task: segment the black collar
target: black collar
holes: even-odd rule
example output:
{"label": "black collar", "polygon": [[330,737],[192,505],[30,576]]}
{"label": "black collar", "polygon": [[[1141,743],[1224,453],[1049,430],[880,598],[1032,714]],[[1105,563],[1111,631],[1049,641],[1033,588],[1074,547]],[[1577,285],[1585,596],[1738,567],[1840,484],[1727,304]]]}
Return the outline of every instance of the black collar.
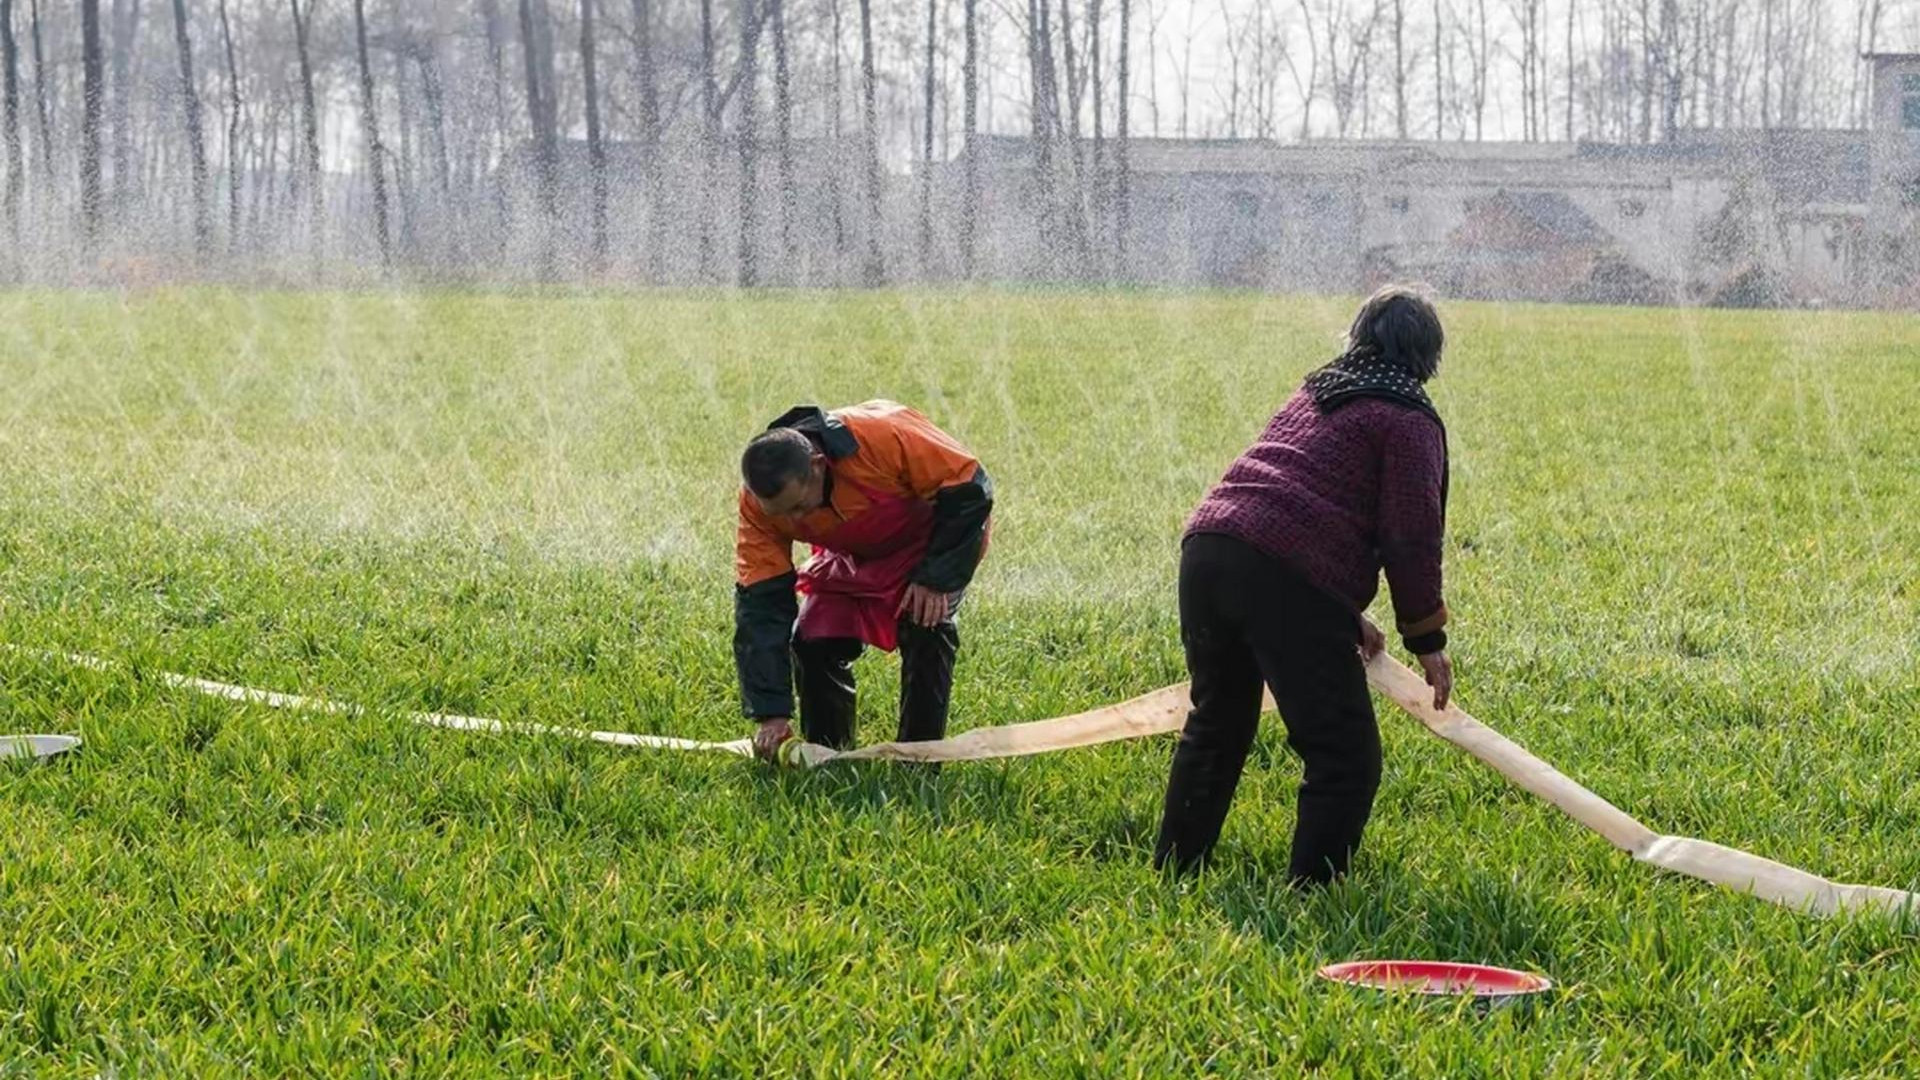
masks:
{"label": "black collar", "polygon": [[817,406],[803,405],[794,407],[768,425],[768,430],[790,428],[806,435],[829,460],[839,460],[852,456],[858,449],[859,444],[852,432],[838,419]]}

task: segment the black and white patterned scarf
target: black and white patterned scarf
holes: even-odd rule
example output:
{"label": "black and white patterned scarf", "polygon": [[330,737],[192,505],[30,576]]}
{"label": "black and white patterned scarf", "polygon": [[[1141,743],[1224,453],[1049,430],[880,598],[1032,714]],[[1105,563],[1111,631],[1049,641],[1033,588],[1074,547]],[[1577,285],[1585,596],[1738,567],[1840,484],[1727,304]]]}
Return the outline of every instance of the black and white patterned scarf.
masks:
{"label": "black and white patterned scarf", "polygon": [[1441,494],[1443,523],[1447,506],[1450,467],[1448,461],[1445,425],[1422,383],[1400,364],[1371,352],[1357,350],[1343,355],[1309,374],[1303,382],[1319,411],[1324,414],[1358,398],[1381,398],[1413,408],[1431,417],[1441,430],[1443,451]]}

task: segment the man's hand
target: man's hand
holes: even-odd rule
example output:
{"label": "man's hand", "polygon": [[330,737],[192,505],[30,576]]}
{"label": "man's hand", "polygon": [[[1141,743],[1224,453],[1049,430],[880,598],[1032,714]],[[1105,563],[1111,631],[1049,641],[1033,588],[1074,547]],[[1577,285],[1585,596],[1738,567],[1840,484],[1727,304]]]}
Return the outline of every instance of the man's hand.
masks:
{"label": "man's hand", "polygon": [[1360,618],[1360,635],[1359,650],[1363,660],[1369,662],[1385,648],[1385,638],[1381,629],[1363,614]]}
{"label": "man's hand", "polygon": [[790,719],[783,717],[774,717],[760,720],[752,738],[754,751],[762,760],[773,761],[780,745],[793,735]]}
{"label": "man's hand", "polygon": [[1453,686],[1453,678],[1450,660],[1444,650],[1421,655],[1417,659],[1424,672],[1426,684],[1434,688],[1434,707],[1436,711],[1442,711],[1446,708]]}
{"label": "man's hand", "polygon": [[922,626],[933,627],[945,621],[951,612],[951,601],[950,596],[920,584],[911,584],[906,589],[897,613]]}

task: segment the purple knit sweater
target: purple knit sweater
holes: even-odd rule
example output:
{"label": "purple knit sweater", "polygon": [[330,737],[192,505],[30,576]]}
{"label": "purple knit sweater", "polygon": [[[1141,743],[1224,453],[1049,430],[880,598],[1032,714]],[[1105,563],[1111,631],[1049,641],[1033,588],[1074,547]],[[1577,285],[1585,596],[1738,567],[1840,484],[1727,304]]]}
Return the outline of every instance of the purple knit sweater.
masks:
{"label": "purple knit sweater", "polygon": [[1412,408],[1377,398],[1353,400],[1323,415],[1304,389],[1294,395],[1206,497],[1189,520],[1186,534],[1219,533],[1236,537],[1293,568],[1314,585],[1361,613],[1377,594],[1380,570],[1385,569],[1398,628],[1403,638],[1420,638],[1441,629],[1448,619],[1442,596],[1443,432],[1430,417]]}

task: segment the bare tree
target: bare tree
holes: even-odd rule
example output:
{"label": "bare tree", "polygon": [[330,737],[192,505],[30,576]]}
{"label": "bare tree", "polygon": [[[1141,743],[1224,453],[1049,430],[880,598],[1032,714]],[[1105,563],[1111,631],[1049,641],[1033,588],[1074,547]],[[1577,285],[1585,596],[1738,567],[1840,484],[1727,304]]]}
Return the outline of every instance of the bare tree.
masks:
{"label": "bare tree", "polygon": [[963,113],[963,153],[964,187],[960,226],[960,246],[962,273],[969,280],[973,280],[977,272],[975,245],[979,202],[981,192],[977,144],[979,83],[977,0],[964,0]]}
{"label": "bare tree", "polygon": [[[1092,239],[1095,246],[1103,251],[1106,244],[1107,183],[1106,138],[1104,123],[1105,91],[1102,66],[1101,32],[1103,17],[1101,0],[1089,0],[1088,18],[1089,32],[1089,63],[1091,80],[1092,160],[1090,198],[1094,225]],[[1106,269],[1100,268],[1098,272],[1104,276]]]}
{"label": "bare tree", "polygon": [[1574,140],[1575,77],[1577,67],[1575,45],[1576,4],[1569,3],[1567,9],[1566,42],[1565,139],[1569,143]]}
{"label": "bare tree", "polygon": [[[1065,207],[1066,222],[1074,251],[1081,257],[1075,266],[1084,266],[1088,248],[1082,202],[1085,170],[1081,137],[1082,88],[1084,83],[1082,65],[1076,64],[1074,37],[1071,13],[1071,0],[1060,0],[1060,31],[1066,80],[1065,93],[1067,104],[1064,126],[1069,150],[1072,186]],[[1051,78],[1051,51],[1047,62]]]}
{"label": "bare tree", "polygon": [[201,114],[201,105],[193,69],[191,40],[185,0],[172,0],[176,45],[180,70],[180,81],[185,127],[190,157],[194,231],[196,250],[203,259],[211,252],[211,225],[208,201],[208,174]]}
{"label": "bare tree", "polygon": [[646,180],[649,189],[648,222],[648,256],[651,277],[657,281],[664,277],[666,175],[661,153],[660,109],[658,72],[654,57],[653,8],[651,0],[632,0],[642,147]]}
{"label": "bare tree", "polygon": [[18,47],[13,30],[14,0],[0,0],[0,91],[4,92],[0,99],[0,132],[3,136],[7,171],[3,205],[12,247],[17,251],[20,239],[19,209],[23,191],[25,167],[21,136],[18,67]]}
{"label": "bare tree", "polygon": [[306,181],[313,235],[313,251],[317,259],[320,252],[324,225],[322,214],[322,181],[316,101],[308,31],[311,23],[312,0],[309,0],[307,14],[303,17],[298,0],[288,0],[294,28],[301,83],[301,103]]}
{"label": "bare tree", "polygon": [[741,287],[754,287],[759,281],[758,253],[755,245],[757,221],[757,62],[759,17],[755,10],[754,0],[739,0],[738,16],[741,54],[738,64],[745,82],[740,94],[738,238],[738,280]]}
{"label": "bare tree", "polygon": [[[45,58],[43,40],[43,21],[40,14],[39,0],[30,0],[30,31],[34,63],[37,116],[39,129],[38,152],[46,183],[46,188],[49,204],[57,195],[53,158],[52,117],[49,88],[50,81]],[[97,4],[95,21],[97,33]],[[81,0],[88,4],[92,0]]]}
{"label": "bare tree", "polygon": [[112,165],[114,180],[113,203],[118,213],[125,213],[131,199],[131,183],[133,136],[130,103],[132,95],[132,59],[136,52],[136,37],[141,8],[140,0],[114,0],[111,15],[112,42],[110,54],[112,100],[110,106],[113,135]]}
{"label": "bare tree", "polygon": [[919,186],[919,250],[922,278],[931,278],[933,271],[933,165],[935,136],[936,46],[938,9],[936,0],[927,0],[927,14],[925,46],[922,165]]}
{"label": "bare tree", "polygon": [[413,39],[410,50],[420,70],[422,87],[433,144],[437,182],[442,198],[450,198],[452,194],[452,172],[446,128],[446,114],[445,95],[435,40],[431,37]]}
{"label": "bare tree", "polygon": [[[717,175],[720,138],[720,116],[718,100],[712,5],[714,0],[700,0],[701,22],[701,56],[700,65],[703,120],[701,143],[706,176]],[[714,277],[713,225],[713,185],[706,184],[702,186],[699,236],[699,268],[702,279],[710,280]]]}
{"label": "bare tree", "polygon": [[1404,41],[1405,31],[1404,0],[1393,0],[1394,83],[1396,128],[1398,139],[1405,140],[1408,136],[1407,84],[1408,70]]}
{"label": "bare tree", "polygon": [[[1877,52],[1880,28],[1884,15],[1884,0],[1864,0],[1859,6],[1856,28],[1854,52],[1858,57]],[[1865,64],[1857,60],[1852,66],[1852,88],[1849,94],[1849,105],[1852,125],[1857,128],[1866,128],[1870,106],[1870,87],[1864,78],[1867,68]]]}
{"label": "bare tree", "polygon": [[831,22],[831,74],[829,92],[830,127],[833,149],[828,170],[829,197],[836,264],[844,264],[847,241],[841,181],[840,155],[843,126],[842,94],[844,79],[842,69],[843,41],[840,0],[828,0]]}
{"label": "bare tree", "polygon": [[1469,7],[1474,23],[1463,36],[1469,63],[1469,99],[1473,121],[1474,139],[1478,141],[1484,139],[1484,121],[1489,82],[1489,70],[1491,62],[1491,46],[1485,0],[1469,0]]}
{"label": "bare tree", "polygon": [[238,253],[240,233],[240,194],[241,172],[239,163],[242,104],[236,56],[227,0],[219,0],[218,7],[228,86],[228,113],[226,129],[226,143],[228,186],[228,243],[230,252]]}
{"label": "bare tree", "polygon": [[1118,94],[1118,150],[1116,158],[1117,186],[1115,237],[1116,259],[1122,275],[1126,273],[1126,255],[1130,241],[1131,187],[1130,160],[1130,74],[1131,0],[1119,0],[1120,12],[1117,88]]}
{"label": "bare tree", "polygon": [[1445,96],[1443,86],[1443,69],[1448,50],[1446,46],[1445,29],[1441,0],[1434,0],[1433,8],[1434,22],[1434,139],[1438,140],[1443,137],[1445,114]]}
{"label": "bare tree", "polygon": [[1034,146],[1038,211],[1039,250],[1050,255],[1054,244],[1055,203],[1054,192],[1055,179],[1052,154],[1055,125],[1053,115],[1055,103],[1049,71],[1051,67],[1051,44],[1048,29],[1047,0],[1028,0],[1028,55],[1032,100],[1030,118]]}
{"label": "bare tree", "polygon": [[608,185],[606,151],[602,137],[597,74],[594,14],[595,0],[580,0],[582,72],[585,96],[584,105],[590,167],[592,251],[593,268],[596,273],[604,270],[608,251]]}
{"label": "bare tree", "polygon": [[1525,142],[1537,141],[1540,135],[1538,121],[1541,111],[1539,105],[1541,90],[1537,77],[1541,42],[1539,13],[1541,0],[1508,0],[1509,12],[1520,31],[1520,49],[1512,54],[1519,66],[1522,107],[1522,137]]}
{"label": "bare tree", "polygon": [[782,262],[788,273],[792,272],[798,260],[792,224],[796,213],[798,193],[791,133],[791,78],[787,37],[786,0],[766,0],[770,5],[774,42],[775,64],[775,96],[781,252]]}
{"label": "bare tree", "polygon": [[[480,0],[489,69],[489,83],[494,106],[493,125],[496,148],[504,158],[510,139],[510,118],[506,100],[508,80],[505,71],[504,40],[507,35],[499,8],[499,0]],[[497,232],[504,244],[507,216],[506,195],[503,183],[492,184]]]}
{"label": "bare tree", "polygon": [[83,90],[82,143],[80,163],[80,205],[84,237],[89,250],[98,242],[101,227],[102,201],[100,147],[100,130],[104,99],[104,69],[99,0],[81,0]]}
{"label": "bare tree", "polygon": [[1671,142],[1678,137],[1684,75],[1685,59],[1682,55],[1682,24],[1677,0],[1661,0],[1661,27],[1658,51],[1660,69],[1662,77],[1662,115],[1664,140]]}
{"label": "bare tree", "polygon": [[[534,142],[533,167],[540,212],[541,250],[541,276],[550,276],[553,270],[553,234],[558,218],[557,105],[553,99],[551,84],[543,85],[543,75],[551,66],[542,56],[544,41],[535,17],[534,0],[519,0],[518,11],[526,89],[525,95]],[[545,0],[537,0],[544,7]]]}
{"label": "bare tree", "polygon": [[[1329,11],[1326,21],[1327,37],[1327,59],[1336,118],[1336,131],[1339,137],[1346,138],[1351,129],[1355,112],[1366,100],[1365,86],[1362,75],[1372,51],[1372,39],[1381,15],[1377,2],[1367,13],[1364,20],[1343,10]],[[1349,50],[1343,61],[1340,50],[1343,38]]]}
{"label": "bare tree", "polygon": [[1290,50],[1285,58],[1297,92],[1302,102],[1301,120],[1298,136],[1302,141],[1310,136],[1314,103],[1318,92],[1319,65],[1319,43],[1314,29],[1313,12],[1306,0],[1298,0],[1304,26],[1304,36],[1308,49],[1303,79],[1301,67]]}
{"label": "bare tree", "polygon": [[377,240],[380,248],[382,267],[389,267],[392,261],[388,200],[383,159],[384,149],[380,141],[374,80],[368,56],[367,35],[363,0],[354,0],[356,48],[361,96],[361,125],[365,147],[365,157],[372,187],[372,198]]}
{"label": "bare tree", "polygon": [[866,254],[864,264],[864,279],[869,286],[877,286],[884,280],[885,266],[881,235],[883,225],[881,179],[881,167],[878,148],[878,121],[871,0],[859,0],[861,28],[863,136],[868,209]]}
{"label": "bare tree", "polygon": [[1773,66],[1775,53],[1774,40],[1774,18],[1775,0],[1760,0],[1762,11],[1762,34],[1760,42],[1762,79],[1760,92],[1761,104],[1761,128],[1770,130],[1773,126],[1772,96],[1773,78]]}
{"label": "bare tree", "polygon": [[396,0],[389,0],[390,16],[401,26],[388,40],[390,57],[393,65],[393,81],[397,110],[398,155],[393,164],[392,185],[398,207],[400,246],[403,251],[416,248],[418,239],[415,208],[414,112],[406,59],[408,31]]}

